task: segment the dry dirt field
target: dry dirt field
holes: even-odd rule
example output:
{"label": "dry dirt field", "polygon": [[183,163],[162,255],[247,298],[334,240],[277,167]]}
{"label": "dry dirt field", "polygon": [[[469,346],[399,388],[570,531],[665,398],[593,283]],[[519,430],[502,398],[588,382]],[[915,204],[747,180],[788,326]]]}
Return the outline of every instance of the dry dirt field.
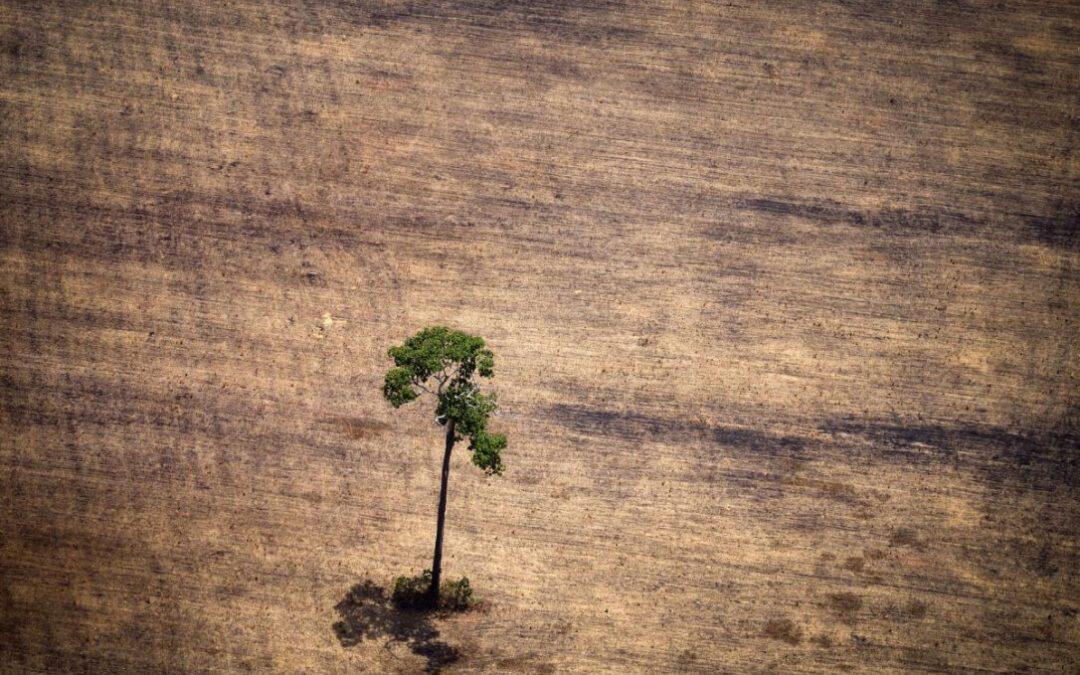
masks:
{"label": "dry dirt field", "polygon": [[[710,672],[1080,672],[1080,327],[1080,5],[1074,2],[616,2],[612,1],[0,2],[0,671],[7,672]],[[488,480],[458,451],[451,479],[445,574],[470,578],[485,606],[462,616],[399,617],[378,604],[379,588],[429,562],[442,438],[427,409],[392,409],[380,397],[387,346],[434,322],[480,333],[494,348],[508,473]]]}

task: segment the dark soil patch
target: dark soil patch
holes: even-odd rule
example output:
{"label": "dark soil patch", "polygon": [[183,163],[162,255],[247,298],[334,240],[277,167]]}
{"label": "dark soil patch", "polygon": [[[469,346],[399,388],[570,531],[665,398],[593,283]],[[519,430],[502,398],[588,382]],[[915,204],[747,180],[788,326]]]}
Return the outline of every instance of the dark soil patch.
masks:
{"label": "dark soil patch", "polygon": [[764,636],[780,640],[792,645],[798,645],[802,640],[802,628],[789,619],[783,618],[781,619],[771,619],[765,625],[762,632]]}

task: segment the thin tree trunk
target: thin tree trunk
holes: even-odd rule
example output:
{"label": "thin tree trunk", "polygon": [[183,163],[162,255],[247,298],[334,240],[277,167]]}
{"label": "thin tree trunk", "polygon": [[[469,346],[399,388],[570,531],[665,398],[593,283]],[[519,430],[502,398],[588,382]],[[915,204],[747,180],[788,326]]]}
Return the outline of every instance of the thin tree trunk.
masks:
{"label": "thin tree trunk", "polygon": [[433,560],[431,585],[428,592],[429,596],[429,601],[432,607],[437,607],[440,584],[443,536],[444,529],[448,482],[451,454],[455,441],[455,421],[449,420],[447,427],[445,450],[442,467],[440,496],[438,510],[436,538]]}

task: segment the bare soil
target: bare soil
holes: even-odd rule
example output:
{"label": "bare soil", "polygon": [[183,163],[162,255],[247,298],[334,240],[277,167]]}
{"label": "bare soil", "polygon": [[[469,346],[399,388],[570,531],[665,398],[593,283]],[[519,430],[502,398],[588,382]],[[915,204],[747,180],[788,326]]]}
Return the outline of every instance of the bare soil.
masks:
{"label": "bare soil", "polygon": [[[855,2],[704,3],[538,2],[0,2],[0,671],[557,672],[1080,671],[1078,439],[1080,5],[1075,3]],[[488,480],[458,452],[451,477],[445,572],[470,578],[484,608],[452,616],[397,616],[381,602],[394,576],[419,572],[431,556],[441,443],[429,409],[391,410],[379,393],[387,346],[434,322],[480,333],[494,347],[507,475]]]}

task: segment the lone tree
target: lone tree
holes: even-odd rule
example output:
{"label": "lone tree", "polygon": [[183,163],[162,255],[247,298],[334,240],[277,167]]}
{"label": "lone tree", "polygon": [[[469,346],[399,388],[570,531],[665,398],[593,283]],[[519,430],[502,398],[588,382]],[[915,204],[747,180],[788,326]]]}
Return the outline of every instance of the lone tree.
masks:
{"label": "lone tree", "polygon": [[483,339],[441,326],[432,326],[423,329],[400,345],[387,350],[395,365],[386,373],[383,391],[385,397],[395,408],[414,400],[426,393],[436,398],[435,421],[446,428],[431,584],[427,592],[430,606],[438,606],[443,538],[451,453],[456,442],[468,438],[473,463],[489,475],[500,475],[503,470],[500,452],[508,445],[505,435],[489,433],[486,429],[489,417],[497,406],[495,393],[485,394],[474,380],[474,374],[488,379],[493,376],[493,353],[486,347]]}

